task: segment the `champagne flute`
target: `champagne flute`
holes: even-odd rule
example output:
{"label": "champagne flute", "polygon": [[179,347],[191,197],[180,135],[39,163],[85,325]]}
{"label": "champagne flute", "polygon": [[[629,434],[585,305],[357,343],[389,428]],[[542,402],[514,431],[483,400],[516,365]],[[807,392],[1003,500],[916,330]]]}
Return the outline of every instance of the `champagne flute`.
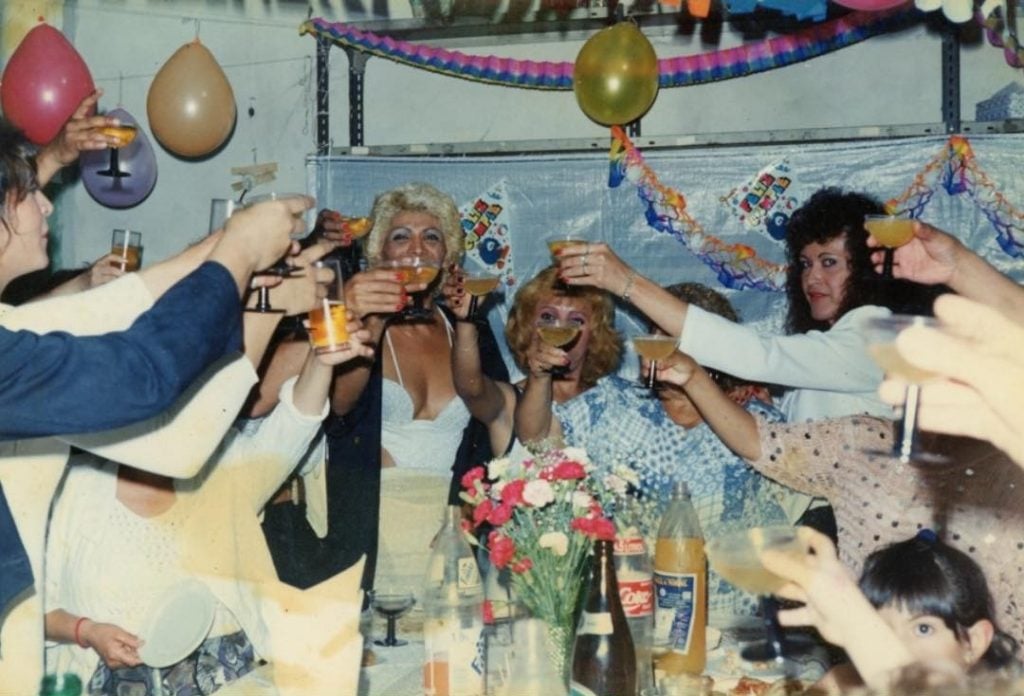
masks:
{"label": "champagne flute", "polygon": [[771,597],[788,581],[764,568],[760,558],[761,551],[770,549],[802,559],[806,552],[798,534],[798,528],[791,526],[768,526],[730,532],[709,540],[704,548],[711,566],[722,578],[741,589],[761,596],[762,618],[767,641],[746,646],[740,655],[749,661],[773,660],[779,663],[791,652],[792,644],[786,641],[782,629],[777,620],[777,608]]}
{"label": "champagne flute", "polygon": [[[440,271],[440,264],[437,260],[419,255],[411,255],[381,262],[381,266],[396,271],[403,286],[433,283]],[[426,320],[432,318],[433,312],[423,306],[423,298],[428,289],[414,294],[414,306],[406,306],[399,315],[402,319],[411,320]]]}
{"label": "champagne flute", "polygon": [[119,149],[132,143],[137,135],[137,126],[133,124],[123,123],[116,126],[106,126],[99,129],[101,134],[116,138],[116,142],[110,146],[110,161],[108,169],[98,171],[97,175],[116,178],[131,177],[129,172],[121,171],[119,163]]}
{"label": "champagne flute", "polygon": [[654,389],[658,361],[666,359],[676,350],[678,339],[662,334],[647,334],[637,336],[632,339],[634,348],[640,356],[650,361],[647,383],[647,388]]}
{"label": "champagne flute", "polygon": [[893,262],[895,249],[908,243],[914,238],[914,220],[905,213],[891,215],[871,214],[864,216],[864,227],[884,248],[883,277],[887,279],[893,279]]}
{"label": "champagne flute", "polygon": [[864,322],[863,330],[867,340],[869,353],[875,361],[885,372],[904,379],[908,383],[903,413],[892,450],[868,450],[872,454],[889,455],[904,463],[912,461],[931,463],[946,463],[948,458],[940,454],[923,451],[917,444],[917,416],[921,384],[936,377],[935,373],[918,368],[905,360],[898,351],[895,342],[897,337],[904,329],[914,326],[939,327],[939,322],[935,318],[913,315],[893,315],[885,317],[871,317]]}
{"label": "champagne flute", "polygon": [[387,622],[386,637],[382,639],[376,639],[373,644],[384,647],[395,647],[407,645],[407,640],[397,638],[396,633],[397,619],[411,609],[416,601],[412,591],[379,591],[373,590],[370,594],[370,604],[376,612],[385,617]]}
{"label": "champagne flute", "polygon": [[485,272],[466,272],[463,283],[465,290],[470,296],[470,303],[468,313],[468,319],[473,320],[476,314],[479,300],[487,295],[497,289],[500,278],[496,275]]}

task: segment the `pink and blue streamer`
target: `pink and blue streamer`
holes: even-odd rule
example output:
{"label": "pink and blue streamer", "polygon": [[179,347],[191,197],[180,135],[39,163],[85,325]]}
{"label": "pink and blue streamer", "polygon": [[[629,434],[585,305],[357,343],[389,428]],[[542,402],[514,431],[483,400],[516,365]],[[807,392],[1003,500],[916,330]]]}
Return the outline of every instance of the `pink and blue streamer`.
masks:
{"label": "pink and blue streamer", "polygon": [[[812,26],[788,36],[776,37],[737,47],[699,54],[658,60],[660,88],[678,87],[735,78],[790,65],[852,45],[875,35],[904,28],[918,21],[922,15],[916,10],[898,9],[884,12],[854,12],[840,18]],[[304,23],[299,31],[329,38],[337,44],[404,64],[463,79],[513,87],[548,90],[572,90],[574,62],[537,61],[475,55],[399,40],[362,30],[350,24],[330,22],[322,18],[314,18]]]}

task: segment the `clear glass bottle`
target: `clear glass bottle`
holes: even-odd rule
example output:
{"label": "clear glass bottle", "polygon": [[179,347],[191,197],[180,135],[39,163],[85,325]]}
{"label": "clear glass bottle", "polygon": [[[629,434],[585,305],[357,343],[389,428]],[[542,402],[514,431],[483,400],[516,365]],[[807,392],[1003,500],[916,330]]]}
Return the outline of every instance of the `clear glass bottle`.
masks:
{"label": "clear glass bottle", "polygon": [[707,568],[703,536],[698,518],[685,483],[678,482],[660,523],[657,537],[654,560],[655,619],[653,647],[656,668],[671,674],[685,673],[702,674],[706,664]]}
{"label": "clear glass bottle", "polygon": [[461,527],[461,509],[456,506],[449,506],[444,524],[436,539],[429,560],[423,588],[424,623],[424,693],[428,696],[483,696],[485,667],[483,640],[483,588],[476,559]]}

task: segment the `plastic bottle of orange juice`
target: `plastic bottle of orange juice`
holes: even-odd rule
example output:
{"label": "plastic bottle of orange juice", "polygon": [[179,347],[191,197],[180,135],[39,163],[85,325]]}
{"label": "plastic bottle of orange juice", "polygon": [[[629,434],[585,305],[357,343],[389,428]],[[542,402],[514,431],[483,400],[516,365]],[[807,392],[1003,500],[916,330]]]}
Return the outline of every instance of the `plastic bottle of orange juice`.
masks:
{"label": "plastic bottle of orange juice", "polygon": [[686,673],[701,674],[705,669],[706,657],[707,570],[703,534],[685,482],[677,482],[673,495],[660,523],[656,543],[654,561],[655,622],[653,648],[656,670],[671,674]]}

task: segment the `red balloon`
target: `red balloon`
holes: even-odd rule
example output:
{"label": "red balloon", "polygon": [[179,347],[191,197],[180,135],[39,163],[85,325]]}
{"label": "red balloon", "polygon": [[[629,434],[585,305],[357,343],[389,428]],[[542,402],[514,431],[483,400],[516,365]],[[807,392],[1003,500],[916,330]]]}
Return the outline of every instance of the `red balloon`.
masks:
{"label": "red balloon", "polygon": [[47,24],[40,24],[28,32],[12,55],[4,70],[0,83],[0,103],[6,118],[25,133],[30,140],[37,144],[45,144],[53,140],[84,98],[96,90],[89,70],[81,56],[61,32]]}

